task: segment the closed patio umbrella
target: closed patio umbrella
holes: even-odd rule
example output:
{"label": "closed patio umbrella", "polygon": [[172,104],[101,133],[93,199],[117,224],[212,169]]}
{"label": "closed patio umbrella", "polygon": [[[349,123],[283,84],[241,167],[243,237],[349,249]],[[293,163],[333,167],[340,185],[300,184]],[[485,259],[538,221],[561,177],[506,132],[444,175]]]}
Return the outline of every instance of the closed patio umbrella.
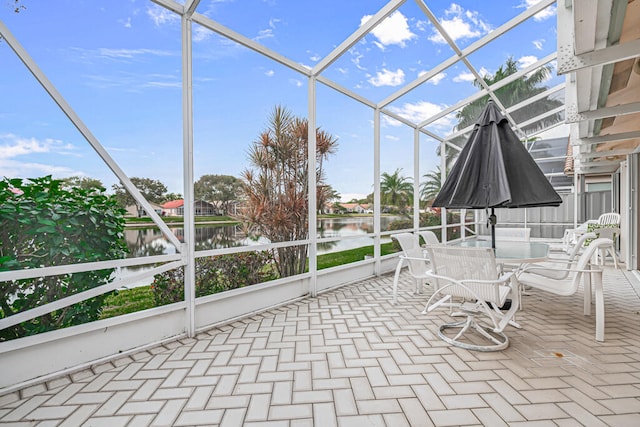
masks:
{"label": "closed patio umbrella", "polygon": [[525,147],[511,128],[506,118],[492,101],[489,101],[481,113],[467,142],[463,148],[450,173],[433,203],[433,207],[441,207],[459,209],[492,209],[490,219],[492,239],[492,247],[495,248],[495,222],[494,208],[513,208],[551,206],[558,206],[563,202],[559,196]]}

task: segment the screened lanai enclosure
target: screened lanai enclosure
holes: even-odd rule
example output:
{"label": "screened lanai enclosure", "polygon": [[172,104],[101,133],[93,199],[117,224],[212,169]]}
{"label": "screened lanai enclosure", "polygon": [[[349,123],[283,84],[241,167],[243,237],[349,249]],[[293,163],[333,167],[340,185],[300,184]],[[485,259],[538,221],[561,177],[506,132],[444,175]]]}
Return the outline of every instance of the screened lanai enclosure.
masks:
{"label": "screened lanai enclosure", "polygon": [[[534,238],[559,241],[564,230],[610,210],[623,215],[618,252],[627,270],[638,269],[638,147],[640,143],[640,2],[634,0],[585,2],[540,0],[487,2],[407,0],[307,1],[73,1],[39,2],[19,0],[0,6],[0,99],[1,224],[0,279],[3,295],[0,310],[0,394],[178,338],[356,281],[390,273],[396,268],[398,252],[389,235],[399,231],[434,230],[443,242],[487,233],[486,211],[429,208],[487,101],[493,101],[563,199],[559,207],[501,210],[499,227],[530,227]],[[123,295],[130,295],[125,311],[111,310],[123,305]]]}

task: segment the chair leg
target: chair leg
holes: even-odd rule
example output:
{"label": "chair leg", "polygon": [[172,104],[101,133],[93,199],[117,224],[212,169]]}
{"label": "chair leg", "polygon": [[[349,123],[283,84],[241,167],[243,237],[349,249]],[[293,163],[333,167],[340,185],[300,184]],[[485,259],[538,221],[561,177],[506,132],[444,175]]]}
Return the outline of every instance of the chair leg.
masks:
{"label": "chair leg", "polygon": [[595,281],[595,287],[596,311],[596,328],[595,339],[600,342],[604,341],[605,315],[604,299],[603,290],[603,286],[602,279],[603,273],[600,269],[600,271],[594,271],[593,273]]}
{"label": "chair leg", "polygon": [[392,304],[397,304],[397,291],[399,278],[400,274],[403,264],[404,259],[400,259],[396,268],[393,284],[392,299]]}
{"label": "chair leg", "polygon": [[615,269],[618,269],[618,264],[616,252],[614,247],[610,247],[612,248],[609,248],[609,252],[610,252],[613,259]]}
{"label": "chair leg", "polygon": [[583,273],[583,289],[584,297],[583,310],[583,314],[586,316],[590,315],[591,311],[592,288],[591,277],[591,273]]}

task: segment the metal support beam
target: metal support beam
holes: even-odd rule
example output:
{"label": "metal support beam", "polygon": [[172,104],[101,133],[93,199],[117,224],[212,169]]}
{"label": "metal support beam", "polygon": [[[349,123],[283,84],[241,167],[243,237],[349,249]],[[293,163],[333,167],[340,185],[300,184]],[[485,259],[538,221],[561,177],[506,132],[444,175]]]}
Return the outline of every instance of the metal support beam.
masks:
{"label": "metal support beam", "polygon": [[567,51],[566,47],[558,51],[558,69],[557,73],[560,75],[581,69],[610,64],[621,61],[634,58],[638,56],[640,52],[640,38],[623,44],[611,46],[583,54],[579,55],[572,55],[572,53]]}
{"label": "metal support beam", "polygon": [[607,107],[592,110],[582,111],[573,114],[565,121],[568,123],[579,122],[579,121],[600,119],[610,117],[632,114],[640,112],[640,102],[636,102],[632,103]]}
{"label": "metal support beam", "polygon": [[316,87],[316,81],[313,76],[308,79],[308,161],[307,171],[308,175],[308,237],[309,241],[308,250],[308,256],[310,280],[310,293],[312,297],[317,296],[317,211],[323,207],[317,205],[316,158]]}
{"label": "metal support beam", "polygon": [[192,25],[191,20],[187,15],[183,15],[181,20],[182,26],[182,77],[183,149],[183,180],[184,202],[184,242],[183,246],[184,276],[184,296],[186,304],[185,321],[186,336],[193,337],[195,333],[195,217],[194,176],[193,132],[192,53]]}
{"label": "metal support beam", "polygon": [[381,212],[382,210],[380,184],[381,166],[380,131],[381,112],[377,107],[373,112],[374,114],[374,130],[374,174],[373,178],[374,186],[373,194],[374,202],[374,253],[375,265],[374,269],[377,276],[381,275],[381,235]]}
{"label": "metal support beam", "polygon": [[413,207],[414,216],[413,221],[413,226],[415,230],[419,230],[420,224],[420,133],[418,129],[414,129],[414,148],[413,152],[414,160],[413,192],[414,193],[413,202],[414,200]]}
{"label": "metal support beam", "polygon": [[579,145],[590,145],[602,143],[607,142],[618,141],[631,139],[640,138],[640,131],[631,131],[615,134],[605,135],[601,136],[585,137],[580,139]]}

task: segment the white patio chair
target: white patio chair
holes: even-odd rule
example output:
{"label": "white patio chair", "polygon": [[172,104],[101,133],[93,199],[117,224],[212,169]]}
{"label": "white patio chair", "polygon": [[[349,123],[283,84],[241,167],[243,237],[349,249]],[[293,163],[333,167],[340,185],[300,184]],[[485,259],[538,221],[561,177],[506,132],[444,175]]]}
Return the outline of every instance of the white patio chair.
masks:
{"label": "white patio chair", "polygon": [[[558,258],[550,257],[549,261],[533,264],[530,265],[535,268],[534,273],[539,275],[558,280],[564,279],[568,276],[572,266],[577,262],[576,258],[580,253],[583,248],[584,244],[587,239],[597,239],[598,236],[595,233],[591,232],[581,235],[576,244],[575,244],[566,258]],[[527,269],[526,265],[524,268]]]}
{"label": "white patio chair", "polygon": [[391,238],[397,241],[400,245],[402,252],[399,258],[394,277],[393,286],[393,304],[397,304],[397,290],[400,273],[405,264],[408,266],[408,270],[415,284],[416,293],[420,293],[424,283],[428,277],[426,273],[429,267],[429,263],[424,254],[424,249],[420,247],[419,243],[418,236],[412,233],[399,233],[391,235]]}
{"label": "white patio chair", "polygon": [[[598,238],[590,243],[573,266],[568,269],[553,269],[540,265],[532,264],[518,273],[518,281],[521,285],[545,291],[556,295],[567,296],[575,294],[578,290],[581,280],[583,284],[584,302],[583,310],[585,315],[590,315],[591,309],[592,285],[593,278],[596,302],[596,331],[595,336],[597,341],[604,341],[604,323],[605,319],[602,278],[604,274],[602,270],[591,264],[591,260],[594,255],[601,247],[612,243],[610,239]],[[551,270],[555,270],[560,278],[553,278],[549,277]]]}
{"label": "white patio chair", "polygon": [[[432,269],[426,274],[432,278],[435,291],[428,301],[423,312],[427,314],[443,304],[454,308],[467,317],[464,321],[444,324],[439,327],[438,334],[446,343],[466,349],[482,351],[499,351],[509,346],[509,339],[503,332],[504,328],[513,321],[520,304],[519,290],[515,275],[511,272],[501,274],[496,262],[492,248],[484,248],[436,245],[426,246],[431,260]],[[504,306],[508,298],[511,298],[511,306],[505,313],[497,308]],[[490,321],[488,325],[482,323],[482,319]],[[448,329],[454,329],[453,333],[446,334]],[[453,301],[462,300],[459,304]]]}
{"label": "white patio chair", "polygon": [[426,231],[419,231],[418,234],[423,240],[426,246],[427,245],[439,244],[440,242],[434,232],[429,230],[424,230]]}
{"label": "white patio chair", "polygon": [[597,220],[589,220],[574,229],[565,229],[562,241],[562,248],[565,252],[569,253],[581,235],[589,231],[589,224],[597,224],[603,226],[620,225],[620,214],[613,212],[601,214]]}
{"label": "white patio chair", "polygon": [[612,240],[610,245],[602,244],[596,254],[596,263],[600,265],[605,265],[605,261],[607,254],[610,254],[613,259],[614,265],[617,270],[618,268],[618,264],[616,252],[615,247],[615,240],[620,234],[620,227],[605,227],[596,229],[593,233],[599,238],[604,238]]}
{"label": "white patio chair", "polygon": [[613,212],[609,212],[611,213],[606,213],[599,216],[598,220],[598,224],[603,225],[619,225],[620,223],[620,214]]}

